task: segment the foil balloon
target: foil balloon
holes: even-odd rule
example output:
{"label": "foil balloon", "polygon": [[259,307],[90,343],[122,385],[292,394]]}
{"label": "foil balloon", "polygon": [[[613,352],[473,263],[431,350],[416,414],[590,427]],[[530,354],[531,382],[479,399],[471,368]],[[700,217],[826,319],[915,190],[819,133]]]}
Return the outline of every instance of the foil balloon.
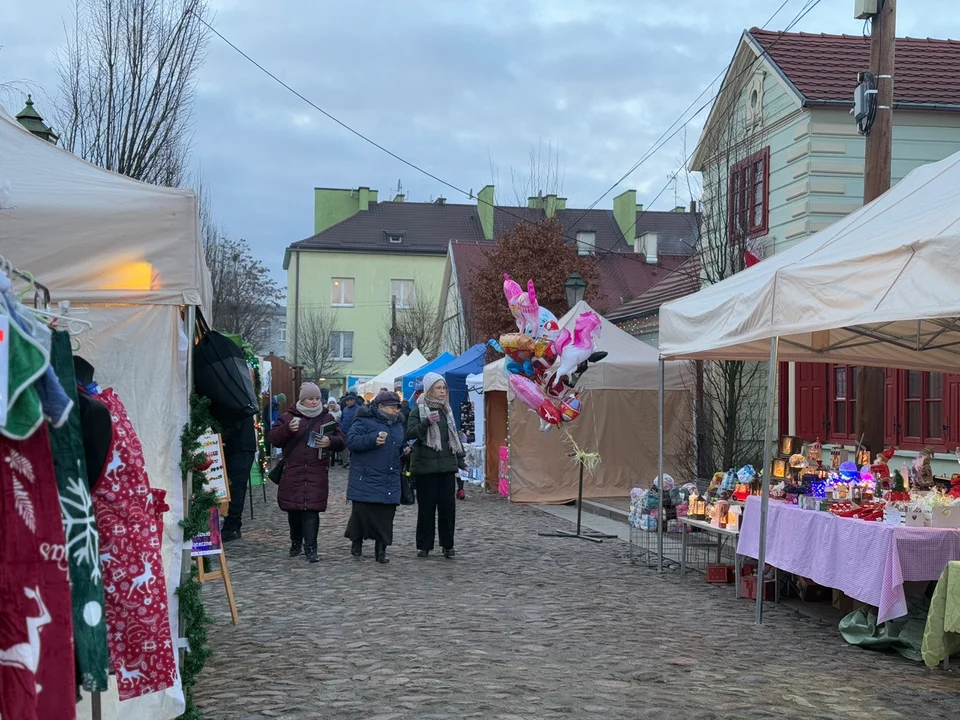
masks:
{"label": "foil balloon", "polygon": [[536,325],[532,325],[528,324],[525,328],[525,332],[536,339],[545,338],[555,342],[561,331],[556,317],[551,311],[540,305],[538,321]]}
{"label": "foil balloon", "polygon": [[525,322],[520,310],[520,298],[524,294],[519,284],[512,280],[508,274],[504,274],[503,290],[509,308],[518,325],[518,330],[522,332],[525,326]]}
{"label": "foil balloon", "polygon": [[508,366],[511,361],[521,367],[524,374],[532,377],[534,371],[531,361],[533,359],[536,343],[531,337],[522,333],[511,333],[500,336],[499,343],[503,353],[508,357]]}
{"label": "foil balloon", "polygon": [[579,392],[576,391],[565,396],[561,402],[560,406],[561,420],[564,422],[570,422],[578,418],[582,410],[582,402],[579,397]]}
{"label": "foil balloon", "polygon": [[543,421],[551,425],[559,425],[561,421],[561,411],[550,400],[546,398],[538,385],[523,375],[511,375],[508,379],[508,383],[515,394],[526,406],[534,410]]}
{"label": "foil balloon", "polygon": [[577,317],[573,334],[565,329],[561,332],[555,344],[559,356],[558,363],[547,380],[552,387],[569,380],[581,363],[588,360],[594,352],[596,343],[599,337],[601,326],[601,319],[593,312],[586,312]]}
{"label": "foil balloon", "polygon": [[[518,307],[523,323],[521,330],[528,328],[533,328],[535,333],[538,331],[540,319],[540,308],[537,299],[534,283],[531,279],[528,283],[528,288],[526,293],[521,293],[518,299]],[[531,332],[530,334],[535,338],[539,336]]]}

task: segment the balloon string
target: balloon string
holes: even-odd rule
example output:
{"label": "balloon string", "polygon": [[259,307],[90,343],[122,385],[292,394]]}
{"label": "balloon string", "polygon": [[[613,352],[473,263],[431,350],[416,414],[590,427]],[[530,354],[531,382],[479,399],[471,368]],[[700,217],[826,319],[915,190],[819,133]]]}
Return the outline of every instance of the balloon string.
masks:
{"label": "balloon string", "polygon": [[573,456],[577,463],[582,463],[589,472],[593,473],[597,466],[601,461],[601,457],[599,453],[586,451],[580,448],[568,430],[564,428],[566,439],[573,449]]}

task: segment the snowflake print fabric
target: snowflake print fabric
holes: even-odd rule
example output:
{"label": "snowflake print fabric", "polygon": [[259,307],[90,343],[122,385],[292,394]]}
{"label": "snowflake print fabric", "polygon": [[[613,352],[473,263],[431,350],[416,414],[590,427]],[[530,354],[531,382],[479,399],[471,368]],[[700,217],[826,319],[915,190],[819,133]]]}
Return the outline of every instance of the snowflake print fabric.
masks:
{"label": "snowflake print fabric", "polygon": [[69,566],[72,595],[74,642],[80,686],[88,692],[105,691],[108,685],[109,656],[108,652],[104,593],[100,564],[99,535],[90,494],[85,462],[72,353],[68,333],[55,331],[52,338],[51,364],[73,407],[61,428],[50,430],[50,442],[59,493]]}
{"label": "snowflake print fabric", "polygon": [[55,475],[46,427],[42,426],[27,439],[19,442],[0,436],[0,717],[21,720],[71,719],[75,717],[75,673],[69,568]]}
{"label": "snowflake print fabric", "polygon": [[106,623],[111,665],[116,675],[120,701],[163,690],[174,685],[177,673],[161,553],[163,527],[162,514],[168,508],[163,503],[164,492],[150,487],[144,464],[142,447],[122,402],[111,388],[96,397],[110,410],[113,429],[107,464],[92,496],[100,535],[100,556],[106,600]]}

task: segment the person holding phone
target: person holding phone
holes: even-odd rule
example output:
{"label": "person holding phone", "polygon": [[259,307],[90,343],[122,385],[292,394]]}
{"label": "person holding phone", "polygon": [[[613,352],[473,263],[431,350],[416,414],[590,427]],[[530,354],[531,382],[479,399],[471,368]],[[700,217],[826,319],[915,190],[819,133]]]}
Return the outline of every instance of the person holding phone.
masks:
{"label": "person holding phone", "polygon": [[344,536],[351,541],[351,555],[361,558],[363,540],[373,540],[375,544],[375,557],[378,563],[387,564],[386,548],[393,543],[393,525],[396,508],[400,502],[402,457],[405,450],[404,433],[400,411],[400,400],[395,393],[382,391],[373,401],[370,407],[360,408],[346,435],[346,443],[352,455],[352,460],[346,498],[352,502],[352,511]]}
{"label": "person holding phone", "polygon": [[433,548],[437,531],[444,556],[449,559],[455,557],[454,540],[458,469],[466,467],[464,454],[449,402],[448,388],[442,376],[429,371],[423,378],[423,391],[409,417],[406,432],[406,439],[415,441],[411,457],[411,469],[417,492],[418,517],[416,535],[417,557],[426,557]]}
{"label": "person holding phone", "polygon": [[[332,453],[343,450],[345,446],[344,436],[339,426],[323,404],[320,389],[314,383],[306,382],[301,385],[298,403],[282,415],[268,434],[268,440],[272,446],[283,449],[284,467],[280,480],[277,497],[280,508],[288,513],[291,543],[290,557],[298,557],[302,551],[310,563],[318,562],[317,544],[319,527],[319,514],[326,511],[329,491],[328,475]],[[322,433],[320,437],[311,439],[311,433]]]}

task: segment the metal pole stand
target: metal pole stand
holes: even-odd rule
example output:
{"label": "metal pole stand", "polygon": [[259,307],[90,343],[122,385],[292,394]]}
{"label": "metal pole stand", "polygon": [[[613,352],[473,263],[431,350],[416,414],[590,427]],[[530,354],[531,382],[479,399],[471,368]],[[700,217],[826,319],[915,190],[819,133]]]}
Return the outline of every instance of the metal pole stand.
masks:
{"label": "metal pole stand", "polygon": [[575,538],[593,541],[598,543],[605,539],[617,538],[619,536],[590,531],[583,532],[581,524],[583,487],[584,465],[582,459],[579,463],[579,480],[577,506],[577,525],[575,533],[559,529],[552,533],[546,532],[539,532],[538,535],[545,537],[554,537]]}

